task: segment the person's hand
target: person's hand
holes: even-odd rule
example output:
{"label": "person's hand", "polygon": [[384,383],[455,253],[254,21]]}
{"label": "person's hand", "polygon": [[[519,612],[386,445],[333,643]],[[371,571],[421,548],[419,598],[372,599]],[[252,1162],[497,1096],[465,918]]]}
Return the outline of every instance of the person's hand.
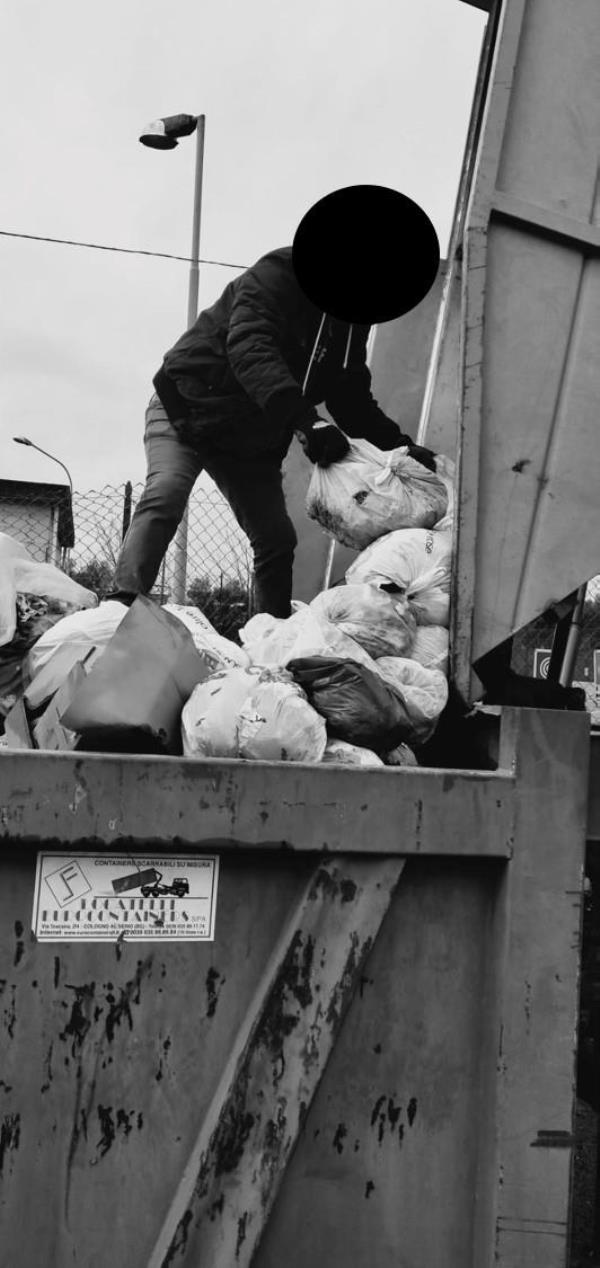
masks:
{"label": "person's hand", "polygon": [[345,435],[337,425],[323,420],[317,420],[310,428],[305,435],[305,451],[310,461],[322,467],[326,467],[341,460],[346,457],[350,450],[350,445]]}
{"label": "person's hand", "polygon": [[431,449],[411,443],[408,446],[408,456],[433,472],[436,473],[435,454]]}

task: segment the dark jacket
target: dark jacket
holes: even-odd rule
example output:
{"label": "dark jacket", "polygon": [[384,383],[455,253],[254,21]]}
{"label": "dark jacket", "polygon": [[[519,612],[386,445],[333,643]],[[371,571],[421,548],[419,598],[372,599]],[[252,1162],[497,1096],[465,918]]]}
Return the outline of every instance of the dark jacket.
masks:
{"label": "dark jacket", "polygon": [[153,383],[171,421],[186,420],[186,437],[219,449],[234,447],[239,452],[286,451],[295,430],[301,430],[319,416],[315,406],[323,403],[346,435],[366,437],[384,449],[398,443],[398,429],[379,408],[371,395],[371,376],[365,360],[369,329],[326,318],[308,382],[302,390],[322,316],[298,286],[292,264],[292,248],[284,247],[268,254],[229,284],[213,306],[205,310],[168,353]]}

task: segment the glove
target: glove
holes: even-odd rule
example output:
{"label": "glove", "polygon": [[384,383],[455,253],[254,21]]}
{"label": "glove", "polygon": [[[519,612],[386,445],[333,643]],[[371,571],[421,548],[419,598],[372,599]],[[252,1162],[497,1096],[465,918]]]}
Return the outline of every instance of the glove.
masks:
{"label": "glove", "polygon": [[433,451],[427,448],[412,443],[412,441],[401,441],[401,443],[408,443],[408,456],[410,457],[434,473],[436,472],[435,455]]}
{"label": "glove", "polygon": [[379,413],[379,417],[369,419],[368,425],[364,432],[364,438],[385,452],[401,447],[406,446],[410,457],[417,461],[430,470],[435,472],[435,454],[431,450],[415,444],[410,436],[401,432],[399,425]]}
{"label": "glove", "polygon": [[299,438],[310,461],[322,467],[326,467],[343,459],[350,452],[350,445],[345,435],[337,426],[324,420],[319,419],[303,433],[299,433]]}

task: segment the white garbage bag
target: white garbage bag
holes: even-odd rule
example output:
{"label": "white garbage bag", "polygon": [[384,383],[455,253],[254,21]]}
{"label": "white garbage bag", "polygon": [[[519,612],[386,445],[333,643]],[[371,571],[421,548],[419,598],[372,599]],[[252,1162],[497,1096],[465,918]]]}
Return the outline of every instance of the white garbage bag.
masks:
{"label": "white garbage bag", "polygon": [[63,618],[39,638],[30,650],[28,661],[29,672],[32,677],[42,669],[58,649],[66,644],[80,651],[82,656],[93,647],[105,647],[113,636],[128,611],[128,607],[117,600],[107,600],[100,603],[96,608],[76,612]]}
{"label": "white garbage bag", "polygon": [[436,454],[435,459],[436,473],[444,484],[447,495],[447,510],[440,520],[435,523],[434,527],[436,531],[447,531],[452,532],[454,516],[456,467],[452,459],[442,454]]}
{"label": "white garbage bag", "polygon": [[228,667],[248,667],[250,663],[248,654],[235,643],[219,634],[205,615],[198,607],[173,604],[163,604],[164,609],[179,619],[190,632],[197,650],[203,657],[213,671]]}
{"label": "white garbage bag", "polygon": [[448,685],[446,677],[441,671],[424,667],[414,660],[400,657],[385,657],[377,659],[377,669],[383,678],[400,697],[408,713],[413,729],[411,741],[418,744],[424,743],[434,732],[436,723],[448,700]]}
{"label": "white garbage bag", "polygon": [[0,647],[9,644],[15,635],[17,618],[16,603],[17,593],[28,594],[64,602],[78,609],[94,608],[98,602],[96,594],[80,585],[54,565],[36,561],[22,544],[8,534],[0,533]]}
{"label": "white garbage bag", "polygon": [[320,762],[327,740],[325,721],[309,704],[305,694],[286,671],[264,671],[259,668],[237,668],[218,672],[196,687],[183,709],[181,723],[184,756],[198,758],[214,757],[274,761],[297,761]]}
{"label": "white garbage bag", "polygon": [[397,530],[384,536],[366,548],[347,570],[346,579],[348,583],[368,582],[380,588],[395,586],[409,599],[418,624],[447,625],[449,620],[449,602],[452,555],[452,538],[449,532],[433,531],[421,528]]}
{"label": "white garbage bag", "polygon": [[288,618],[276,618],[263,614],[257,614],[240,632],[240,637],[253,665],[285,667],[291,660],[309,656],[323,656],[353,660],[374,670],[375,666],[372,658],[359,643],[345,633],[335,624],[317,615],[309,605],[303,605]]}
{"label": "white garbage bag", "polygon": [[325,720],[310,705],[305,694],[289,676],[283,681],[259,681],[240,709],[239,722],[239,757],[251,760],[275,761],[320,762],[325,751],[327,736]]}
{"label": "white garbage bag", "polygon": [[411,652],[411,658],[425,667],[439,670],[447,676],[449,657],[449,633],[446,627],[432,625],[430,626],[418,626],[414,643]]}
{"label": "white garbage bag", "polygon": [[327,744],[322,760],[322,764],[334,764],[357,767],[380,767],[385,764],[380,757],[371,750],[337,739],[330,739]]}
{"label": "white garbage bag", "polygon": [[408,456],[405,446],[385,453],[364,439],[350,441],[350,451],[346,458],[325,468],[315,466],[307,494],[306,507],[308,516],[316,520],[326,532],[343,544],[359,550],[390,531],[415,525],[431,527],[446,513],[447,495],[445,486],[438,476]]}
{"label": "white garbage bag", "polygon": [[240,667],[216,672],[204,682],[198,684],[182,710],[181,724],[184,756],[197,758],[212,757],[235,758],[239,757],[239,729],[240,711],[259,679],[260,671]]}
{"label": "white garbage bag", "polygon": [[310,605],[311,610],[321,619],[327,620],[358,643],[373,657],[389,655],[409,655],[416,632],[416,622],[405,596],[401,594],[389,594],[368,582],[338,586],[319,594]]}

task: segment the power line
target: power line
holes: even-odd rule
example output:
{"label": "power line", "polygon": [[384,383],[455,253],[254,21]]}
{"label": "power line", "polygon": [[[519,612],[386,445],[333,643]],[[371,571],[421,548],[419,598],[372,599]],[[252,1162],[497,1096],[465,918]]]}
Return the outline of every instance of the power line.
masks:
{"label": "power line", "polygon": [[[175,260],[189,263],[193,262],[191,257],[185,257],[168,253],[140,249],[126,248],[108,245],[36,235],[10,231],[0,230],[0,236],[86,248],[107,251]],[[235,269],[244,270],[250,266],[245,265],[200,258],[199,263]]]}

